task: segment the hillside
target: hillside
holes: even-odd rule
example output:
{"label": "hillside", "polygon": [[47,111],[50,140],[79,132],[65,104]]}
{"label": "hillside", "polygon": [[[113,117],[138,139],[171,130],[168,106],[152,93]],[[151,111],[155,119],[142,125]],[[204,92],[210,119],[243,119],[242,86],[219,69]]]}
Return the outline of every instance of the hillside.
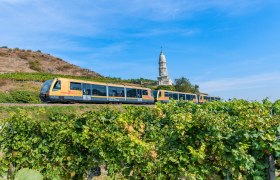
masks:
{"label": "hillside", "polygon": [[147,87],[153,89],[158,89],[175,90],[183,92],[188,92],[199,93],[199,85],[192,85],[187,78],[179,78],[173,86],[157,86],[157,81],[143,78],[133,79],[125,79],[101,76],[100,74],[90,70],[81,68],[75,65],[69,63],[57,57],[55,57],[49,54],[43,53],[39,50],[37,51],[25,50],[17,48],[12,49],[5,47],[0,47],[0,103],[4,103],[8,102],[39,103],[40,101],[38,97],[41,86],[44,81],[55,78],[60,77],[108,83],[113,83],[117,84]]}
{"label": "hillside", "polygon": [[44,81],[58,77],[63,77],[68,78],[85,80],[109,83],[113,83],[127,85],[149,86],[152,87],[156,85],[156,81],[141,78],[139,79],[134,79],[122,80],[121,78],[107,77],[101,75],[93,71],[86,69],[81,68],[75,65],[69,63],[65,61],[60,58],[38,51],[25,50],[17,48],[12,49],[5,47],[0,47],[0,103],[10,103],[14,102],[31,103],[40,103],[39,97],[39,93],[41,86]]}
{"label": "hillside", "polygon": [[57,57],[51,56],[53,55],[43,53],[39,50],[37,51],[25,50],[16,48],[12,49],[10,48],[2,47],[0,50],[0,73],[12,73],[16,72],[33,73],[38,72],[42,73],[59,74],[75,76],[101,77],[103,77],[97,73],[90,70],[81,68],[75,65],[69,63]]}

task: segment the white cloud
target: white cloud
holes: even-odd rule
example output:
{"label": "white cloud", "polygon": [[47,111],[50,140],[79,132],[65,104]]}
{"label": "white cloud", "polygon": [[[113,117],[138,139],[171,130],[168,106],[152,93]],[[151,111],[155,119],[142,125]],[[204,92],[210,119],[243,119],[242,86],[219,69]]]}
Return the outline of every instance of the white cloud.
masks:
{"label": "white cloud", "polygon": [[242,98],[254,100],[255,99],[260,100],[266,97],[269,97],[275,100],[280,98],[279,92],[280,86],[280,72],[272,72],[268,73],[259,74],[248,76],[236,78],[224,78],[203,82],[198,83],[202,91],[212,94],[224,96],[226,98],[231,98],[235,97],[238,98]]}
{"label": "white cloud", "polygon": [[250,89],[257,87],[264,87],[271,83],[280,83],[280,74],[279,72],[275,72],[273,73],[269,73],[253,75],[245,77],[235,78],[224,78],[200,83],[201,87],[201,88],[206,89],[210,92],[214,92],[231,90]]}
{"label": "white cloud", "polygon": [[138,33],[132,33],[127,36],[138,37],[144,37],[159,36],[169,34],[185,36],[192,36],[200,32],[200,30],[196,28],[191,29],[177,28],[173,28],[163,29],[157,28],[159,29],[149,29],[142,31]]}

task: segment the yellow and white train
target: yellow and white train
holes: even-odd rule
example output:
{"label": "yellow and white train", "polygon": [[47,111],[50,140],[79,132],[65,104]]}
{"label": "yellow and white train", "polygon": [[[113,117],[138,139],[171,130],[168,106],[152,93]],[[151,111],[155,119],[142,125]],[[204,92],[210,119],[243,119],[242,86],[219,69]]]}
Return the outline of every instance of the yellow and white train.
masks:
{"label": "yellow and white train", "polygon": [[159,90],[152,91],[151,89],[147,88],[132,86],[127,86],[121,85],[87,81],[71,79],[63,78],[57,78],[45,81],[42,86],[40,94],[40,99],[44,102],[71,103],[76,102],[99,103],[117,103],[140,104],[153,104],[156,102],[168,102],[173,99],[176,100],[192,101],[196,103],[202,103],[206,101],[216,100],[220,100],[220,98],[207,96],[206,94],[197,94],[178,92],[175,91]]}

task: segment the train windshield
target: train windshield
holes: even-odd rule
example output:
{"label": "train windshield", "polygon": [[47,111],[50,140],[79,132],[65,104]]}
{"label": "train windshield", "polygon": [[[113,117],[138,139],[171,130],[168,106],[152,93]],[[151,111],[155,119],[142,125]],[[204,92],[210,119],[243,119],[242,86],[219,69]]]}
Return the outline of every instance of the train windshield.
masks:
{"label": "train windshield", "polygon": [[45,93],[49,92],[50,88],[51,85],[53,80],[48,80],[44,82],[41,89],[41,93]]}

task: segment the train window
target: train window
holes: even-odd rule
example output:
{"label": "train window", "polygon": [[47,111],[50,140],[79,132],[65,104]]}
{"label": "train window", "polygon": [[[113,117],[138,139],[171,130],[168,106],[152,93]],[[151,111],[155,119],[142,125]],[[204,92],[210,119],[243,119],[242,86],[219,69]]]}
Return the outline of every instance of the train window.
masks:
{"label": "train window", "polygon": [[70,82],[70,90],[81,90],[81,83]]}
{"label": "train window", "polygon": [[165,97],[169,97],[169,93],[167,92],[165,92],[164,95]]}
{"label": "train window", "polygon": [[178,94],[174,93],[169,93],[169,98],[176,100],[178,100]]}
{"label": "train window", "polygon": [[[168,93],[167,95],[170,99],[173,98],[173,93]],[[166,95],[166,94],[165,93],[165,95]]]}
{"label": "train window", "polygon": [[142,91],[143,95],[148,95],[148,90],[144,90]]}
{"label": "train window", "polygon": [[92,96],[106,96],[106,86],[102,85],[92,85]]}
{"label": "train window", "polygon": [[162,97],[162,93],[163,92],[159,91],[159,96],[158,94],[159,98]]}
{"label": "train window", "polygon": [[91,95],[91,85],[89,84],[82,84],[83,88],[83,95]]}
{"label": "train window", "polygon": [[186,100],[185,98],[185,94],[179,94],[179,99]]}
{"label": "train window", "polygon": [[56,91],[61,90],[61,81],[56,81],[56,82],[53,88],[53,91]]}
{"label": "train window", "polygon": [[120,87],[113,87],[109,86],[109,96],[120,97],[124,97],[124,88]]}
{"label": "train window", "polygon": [[142,98],[142,90],[141,89],[137,89],[137,98]]}
{"label": "train window", "polygon": [[186,100],[191,100],[191,97],[188,93],[186,96]]}
{"label": "train window", "polygon": [[173,99],[178,100],[178,94],[176,93],[173,94]]}
{"label": "train window", "polygon": [[126,88],[126,91],[127,97],[137,98],[136,91],[136,89]]}

